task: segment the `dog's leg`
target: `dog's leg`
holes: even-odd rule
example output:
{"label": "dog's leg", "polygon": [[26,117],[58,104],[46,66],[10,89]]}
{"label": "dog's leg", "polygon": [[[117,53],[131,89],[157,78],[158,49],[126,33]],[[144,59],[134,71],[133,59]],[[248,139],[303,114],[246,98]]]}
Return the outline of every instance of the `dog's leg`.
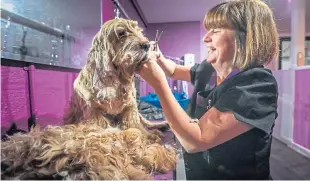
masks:
{"label": "dog's leg", "polygon": [[110,119],[102,113],[100,109],[95,109],[93,110],[92,110],[91,114],[87,120],[87,122],[91,124],[95,124],[103,128],[107,128],[109,126],[113,126],[113,120]]}
{"label": "dog's leg", "polygon": [[87,105],[86,104],[84,100],[80,98],[76,92],[74,91],[73,90],[69,104],[69,106],[67,110],[66,110],[63,118],[65,126],[67,124],[76,124],[84,120],[84,111],[82,107],[86,108]]}
{"label": "dog's leg", "polygon": [[140,123],[139,117],[140,116],[136,114],[133,107],[132,106],[128,106],[124,108],[122,112],[118,115],[120,124],[120,128],[124,130],[130,128],[138,128]]}
{"label": "dog's leg", "polygon": [[140,121],[140,115],[137,108],[135,106],[131,105],[131,106],[126,107],[123,111],[119,116],[120,120],[121,129],[136,128],[138,129],[151,140],[152,140],[155,142],[160,142],[164,135],[163,134],[163,133],[158,130],[150,130],[144,127],[144,126]]}

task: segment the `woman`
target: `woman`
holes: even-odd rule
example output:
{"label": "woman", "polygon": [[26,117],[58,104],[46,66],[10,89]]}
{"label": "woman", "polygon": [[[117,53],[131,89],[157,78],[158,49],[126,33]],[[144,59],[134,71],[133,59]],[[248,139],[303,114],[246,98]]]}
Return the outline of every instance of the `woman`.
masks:
{"label": "woman", "polygon": [[[199,75],[203,72],[199,64],[189,68],[175,64],[171,61],[164,58],[160,52],[154,53],[152,60],[144,64],[139,73],[154,89],[158,96],[164,112],[173,132],[187,152],[185,160],[187,179],[223,179],[270,179],[269,161],[272,136],[272,131],[277,114],[277,108],[278,90],[276,81],[270,70],[262,67],[278,57],[278,36],[271,9],[264,2],[257,0],[234,0],[219,4],[211,9],[205,16],[204,24],[207,31],[204,40],[208,47],[208,59],[203,64],[211,64],[215,71],[211,77],[205,77],[206,80],[210,79],[207,86],[197,94],[197,98],[194,113],[191,117],[186,114],[175,99],[166,80],[165,75],[177,79],[190,81],[195,85],[197,81],[203,81]],[[206,72],[211,70],[207,67]]]}

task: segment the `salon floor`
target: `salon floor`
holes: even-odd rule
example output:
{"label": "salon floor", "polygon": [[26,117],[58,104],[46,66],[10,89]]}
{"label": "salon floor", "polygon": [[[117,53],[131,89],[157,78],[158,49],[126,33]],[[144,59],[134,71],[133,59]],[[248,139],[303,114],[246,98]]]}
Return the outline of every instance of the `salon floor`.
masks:
{"label": "salon floor", "polygon": [[308,158],[300,154],[294,150],[290,148],[280,141],[274,138],[273,141],[271,149],[271,159],[270,157],[271,172],[272,178],[275,180],[310,180],[310,158]]}
{"label": "salon floor", "polygon": [[[310,159],[302,155],[290,148],[280,141],[274,138],[272,143],[270,163],[271,167],[271,175],[274,180],[310,180]],[[172,172],[164,174],[155,174],[155,180],[172,180],[173,176]],[[174,138],[172,133],[168,131],[165,134],[165,141],[170,143],[174,142]]]}

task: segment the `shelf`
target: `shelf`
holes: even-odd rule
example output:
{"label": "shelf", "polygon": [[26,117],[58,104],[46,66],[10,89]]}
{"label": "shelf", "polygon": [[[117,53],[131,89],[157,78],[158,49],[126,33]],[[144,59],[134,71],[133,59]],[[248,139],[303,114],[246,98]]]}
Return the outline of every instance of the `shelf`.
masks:
{"label": "shelf", "polygon": [[38,64],[46,65],[50,66],[61,67],[73,69],[80,69],[83,67],[76,66],[66,63],[58,62],[54,62],[57,64],[50,64],[49,61],[50,63],[49,59],[37,57],[27,56],[27,55],[23,57],[22,58],[20,54],[17,54],[6,52],[1,51],[1,58],[7,59],[15,61],[28,62]]}

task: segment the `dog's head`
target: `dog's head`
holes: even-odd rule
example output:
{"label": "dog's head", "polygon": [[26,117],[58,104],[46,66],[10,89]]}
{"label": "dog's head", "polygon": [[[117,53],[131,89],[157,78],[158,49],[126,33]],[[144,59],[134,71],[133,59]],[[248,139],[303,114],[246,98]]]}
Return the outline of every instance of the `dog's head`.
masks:
{"label": "dog's head", "polygon": [[[136,21],[121,19],[114,19],[104,23],[100,31],[95,35],[89,52],[86,66],[83,68],[75,82],[74,87],[77,93],[86,101],[95,101],[96,102],[109,99],[109,97],[118,97],[114,94],[119,94],[116,89],[121,85],[126,85],[133,84],[134,74],[141,64],[148,59],[148,52],[150,45],[148,39],[143,34],[141,29]],[[126,92],[126,89],[121,91]]]}
{"label": "dog's head", "polygon": [[119,81],[126,81],[122,79],[131,79],[135,71],[141,63],[142,61],[147,59],[147,54],[150,45],[148,39],[143,35],[142,30],[138,25],[139,24],[135,21],[123,19],[114,19],[109,21],[104,24],[99,32],[95,36],[91,48],[88,59],[88,64],[95,62],[98,69],[103,73],[109,71],[114,71],[118,75],[121,80]]}

